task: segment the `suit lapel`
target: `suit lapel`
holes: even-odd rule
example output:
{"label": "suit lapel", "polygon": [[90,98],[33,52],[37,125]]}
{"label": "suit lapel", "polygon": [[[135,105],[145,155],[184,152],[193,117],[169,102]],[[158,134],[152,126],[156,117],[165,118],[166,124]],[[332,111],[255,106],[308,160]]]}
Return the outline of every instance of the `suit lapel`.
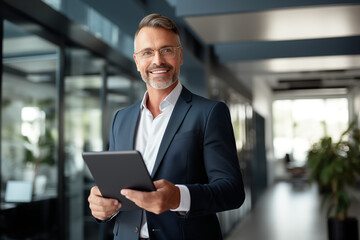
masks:
{"label": "suit lapel", "polygon": [[139,104],[138,103],[132,112],[131,111],[131,115],[130,119],[132,119],[129,126],[129,134],[130,132],[129,138],[131,140],[126,142],[129,144],[126,148],[127,149],[135,149],[135,144],[136,132],[139,119],[140,113],[140,107],[141,101]]}
{"label": "suit lapel", "polygon": [[150,177],[154,177],[160,165],[169,146],[177,131],[181,125],[187,113],[191,106],[191,103],[192,95],[190,91],[188,91],[184,86],[175,106],[169,121],[160,145],[160,147],[157,155],[155,164],[153,170]]}

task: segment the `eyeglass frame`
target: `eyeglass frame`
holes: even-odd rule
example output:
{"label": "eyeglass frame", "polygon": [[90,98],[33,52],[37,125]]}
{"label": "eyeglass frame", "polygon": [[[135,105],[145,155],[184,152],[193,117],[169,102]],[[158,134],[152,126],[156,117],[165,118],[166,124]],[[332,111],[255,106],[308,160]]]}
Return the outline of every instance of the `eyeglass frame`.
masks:
{"label": "eyeglass frame", "polygon": [[[170,49],[169,48],[174,50],[174,56],[171,56],[171,58],[175,57],[176,53],[177,50],[181,48],[182,48],[181,44],[180,46],[173,46],[163,47],[159,49],[153,50],[155,49],[146,49],[139,51],[133,54],[139,57],[139,59],[144,60],[150,59],[154,57],[155,56],[155,52],[158,51],[160,55],[161,56],[167,58],[161,52],[161,50],[168,49]],[[147,51],[152,52],[152,54],[147,57],[141,56],[139,54]]]}

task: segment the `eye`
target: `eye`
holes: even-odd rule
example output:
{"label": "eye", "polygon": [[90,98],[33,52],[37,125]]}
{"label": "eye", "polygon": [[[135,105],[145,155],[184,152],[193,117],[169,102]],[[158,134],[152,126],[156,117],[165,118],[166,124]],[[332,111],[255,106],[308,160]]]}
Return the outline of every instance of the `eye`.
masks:
{"label": "eye", "polygon": [[165,48],[161,49],[161,53],[164,54],[170,54],[174,52],[174,50],[172,48],[168,47],[169,48]]}
{"label": "eye", "polygon": [[145,57],[150,56],[154,55],[153,54],[153,51],[149,50],[147,50],[142,52],[141,51],[141,56]]}

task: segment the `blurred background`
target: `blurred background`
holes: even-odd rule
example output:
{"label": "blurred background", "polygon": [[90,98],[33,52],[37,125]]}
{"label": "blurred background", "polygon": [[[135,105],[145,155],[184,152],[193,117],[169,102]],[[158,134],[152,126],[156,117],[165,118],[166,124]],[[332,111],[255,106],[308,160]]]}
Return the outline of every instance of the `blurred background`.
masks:
{"label": "blurred background", "polygon": [[[184,64],[181,69],[180,82],[197,95],[226,102],[230,109],[240,164],[243,173],[246,191],[246,201],[240,208],[218,214],[224,237],[229,240],[240,239],[298,239],[317,240],[328,239],[326,211],[321,211],[321,193],[317,184],[311,182],[311,170],[308,163],[308,154],[313,145],[325,137],[331,137],[332,141],[349,140],[351,136],[342,136],[352,122],[358,129],[360,122],[360,2],[356,0],[293,1],[207,0],[42,0],[1,0],[0,54],[2,58],[0,79],[1,85],[0,97],[1,105],[0,126],[1,130],[0,189],[0,240],[21,239],[112,239],[112,223],[100,225],[94,221],[88,208],[87,197],[94,182],[81,156],[82,151],[102,151],[107,149],[109,128],[114,112],[141,99],[146,89],[133,61],[133,36],[141,19],[146,15],[155,12],[171,18],[179,26],[184,50]],[[356,176],[350,194],[352,202],[348,214],[360,218],[360,179]]]}

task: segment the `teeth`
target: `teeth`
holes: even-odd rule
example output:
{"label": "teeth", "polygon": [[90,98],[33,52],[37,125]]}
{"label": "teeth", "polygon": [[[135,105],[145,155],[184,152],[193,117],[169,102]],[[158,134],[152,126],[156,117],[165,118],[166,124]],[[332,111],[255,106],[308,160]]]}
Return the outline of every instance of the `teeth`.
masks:
{"label": "teeth", "polygon": [[161,73],[166,73],[168,71],[164,70],[160,70],[162,71],[153,71],[152,73],[156,74]]}

